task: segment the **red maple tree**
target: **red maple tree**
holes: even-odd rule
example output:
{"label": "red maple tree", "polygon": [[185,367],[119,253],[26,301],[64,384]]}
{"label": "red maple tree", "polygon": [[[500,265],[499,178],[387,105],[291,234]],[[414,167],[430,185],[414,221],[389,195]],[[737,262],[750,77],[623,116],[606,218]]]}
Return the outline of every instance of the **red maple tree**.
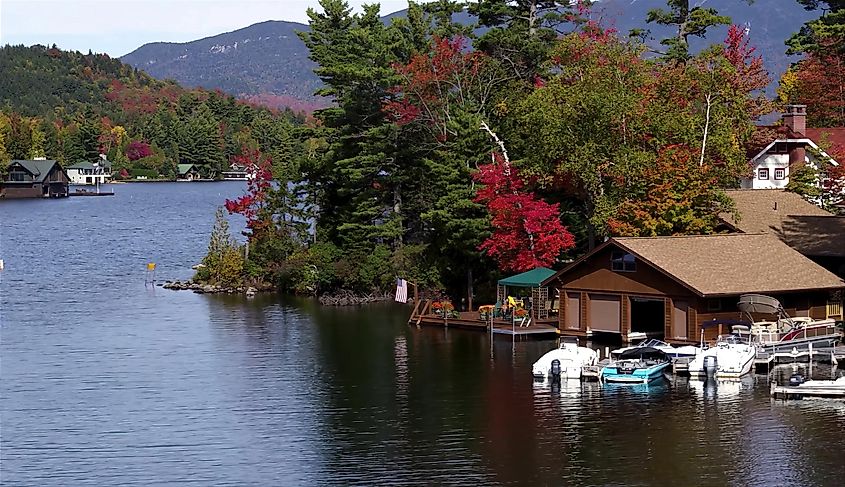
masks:
{"label": "red maple tree", "polygon": [[253,238],[271,225],[271,217],[266,210],[267,206],[268,193],[272,186],[272,161],[270,157],[264,154],[260,150],[243,147],[241,154],[232,158],[232,163],[245,167],[248,177],[247,193],[233,200],[226,199],[225,207],[230,214],[234,213],[243,215],[246,219],[246,227],[250,232],[249,237]]}
{"label": "red maple tree", "polygon": [[519,178],[517,170],[511,166],[502,155],[495,152],[492,163],[480,166],[474,178],[484,186],[477,191],[476,201],[485,204],[491,217],[493,232],[478,248],[497,261],[500,268],[504,271],[522,272],[538,267],[552,265],[563,251],[572,248],[575,244],[574,237],[562,224],[559,219],[559,205],[547,203],[525,188],[524,182]]}

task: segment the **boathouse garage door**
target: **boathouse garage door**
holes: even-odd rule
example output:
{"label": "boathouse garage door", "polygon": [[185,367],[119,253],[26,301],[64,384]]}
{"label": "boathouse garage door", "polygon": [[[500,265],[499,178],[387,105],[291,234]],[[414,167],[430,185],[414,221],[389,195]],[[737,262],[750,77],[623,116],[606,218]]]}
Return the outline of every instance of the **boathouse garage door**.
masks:
{"label": "boathouse garage door", "polygon": [[599,331],[621,333],[621,300],[620,296],[596,294],[590,294],[590,328],[595,331]]}

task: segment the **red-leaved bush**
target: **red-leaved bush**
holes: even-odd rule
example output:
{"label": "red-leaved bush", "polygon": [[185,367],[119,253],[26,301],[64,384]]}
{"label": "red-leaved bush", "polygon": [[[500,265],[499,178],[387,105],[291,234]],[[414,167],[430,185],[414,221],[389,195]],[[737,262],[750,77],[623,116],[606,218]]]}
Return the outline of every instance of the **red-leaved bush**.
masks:
{"label": "red-leaved bush", "polygon": [[493,232],[478,248],[496,260],[500,268],[504,271],[522,272],[536,267],[553,265],[562,252],[573,247],[575,243],[572,235],[562,224],[559,219],[559,205],[547,203],[525,189],[523,181],[518,177],[517,170],[511,167],[500,154],[494,152],[494,163],[480,166],[474,178],[484,186],[477,193],[476,201],[485,204],[491,217]]}

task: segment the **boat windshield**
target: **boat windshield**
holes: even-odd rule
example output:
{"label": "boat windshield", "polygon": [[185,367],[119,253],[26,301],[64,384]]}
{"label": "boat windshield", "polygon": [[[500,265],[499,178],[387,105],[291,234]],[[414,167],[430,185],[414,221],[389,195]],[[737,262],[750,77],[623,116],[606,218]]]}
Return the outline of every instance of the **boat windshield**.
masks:
{"label": "boat windshield", "polygon": [[658,339],[652,338],[641,342],[636,346],[641,347],[652,347],[654,348],[672,346],[667,343]]}
{"label": "boat windshield", "polygon": [[740,336],[735,334],[730,334],[728,335],[720,335],[717,339],[717,344],[749,344],[749,337]]}

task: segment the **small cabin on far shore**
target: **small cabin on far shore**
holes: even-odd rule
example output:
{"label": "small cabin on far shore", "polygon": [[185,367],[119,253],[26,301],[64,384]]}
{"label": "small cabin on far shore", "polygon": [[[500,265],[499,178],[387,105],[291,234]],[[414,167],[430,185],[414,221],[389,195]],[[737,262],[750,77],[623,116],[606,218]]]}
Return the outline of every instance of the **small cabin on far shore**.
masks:
{"label": "small cabin on far shore", "polygon": [[0,185],[0,198],[35,198],[68,197],[69,178],[67,173],[56,160],[12,160],[8,168],[8,173]]}
{"label": "small cabin on far shore", "polygon": [[719,331],[718,327],[704,326],[719,320],[742,319],[737,305],[740,295],[754,293],[777,297],[791,316],[843,319],[842,298],[845,282],[772,235],[762,234],[718,234],[720,235],[634,238],[612,238],[541,283],[560,295],[559,330],[566,335],[589,335],[601,333],[619,336],[625,341],[631,340],[634,333],[661,338],[673,343],[696,343],[703,337],[711,341]]}

